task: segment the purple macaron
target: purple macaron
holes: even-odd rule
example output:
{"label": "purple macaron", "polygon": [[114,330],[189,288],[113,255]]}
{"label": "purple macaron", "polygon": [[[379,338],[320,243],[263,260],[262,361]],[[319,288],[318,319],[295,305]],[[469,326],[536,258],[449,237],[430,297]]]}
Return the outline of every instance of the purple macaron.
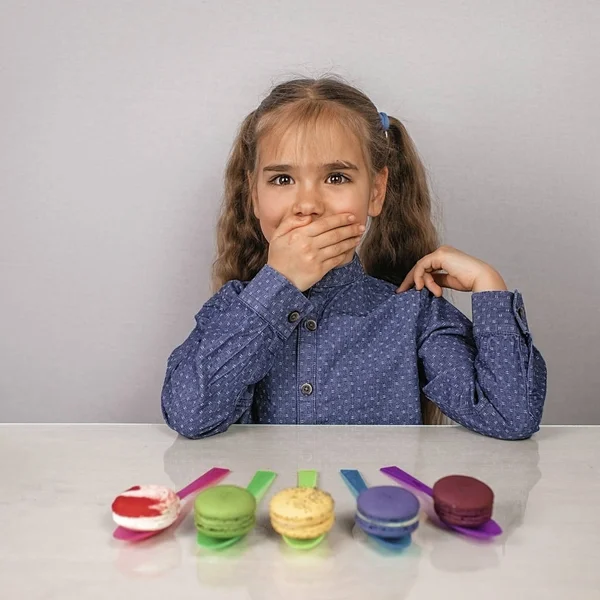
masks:
{"label": "purple macaron", "polygon": [[395,486],[375,486],[362,491],[357,498],[357,507],[356,522],[366,533],[383,538],[396,539],[408,536],[418,528],[420,503],[415,495],[408,490]]}

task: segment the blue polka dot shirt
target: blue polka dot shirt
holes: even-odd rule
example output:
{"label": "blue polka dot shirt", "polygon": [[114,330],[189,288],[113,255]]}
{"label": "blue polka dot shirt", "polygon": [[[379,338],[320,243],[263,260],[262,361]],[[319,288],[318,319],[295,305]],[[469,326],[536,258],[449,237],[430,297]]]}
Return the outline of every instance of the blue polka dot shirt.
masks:
{"label": "blue polka dot shirt", "polygon": [[426,289],[397,294],[393,284],[366,275],[357,253],[351,262],[329,272],[304,294],[277,271],[266,264],[250,282],[229,281],[196,314],[196,326],[187,339],[169,356],[162,394],[162,412],[167,425],[187,438],[199,438],[221,433],[234,423],[287,424],[422,424],[420,397],[422,392],[452,420],[478,433],[502,439],[526,439],[539,429],[546,392],[546,364],[532,342],[521,294],[517,291],[480,292],[472,294],[472,322],[444,298],[437,298]]}

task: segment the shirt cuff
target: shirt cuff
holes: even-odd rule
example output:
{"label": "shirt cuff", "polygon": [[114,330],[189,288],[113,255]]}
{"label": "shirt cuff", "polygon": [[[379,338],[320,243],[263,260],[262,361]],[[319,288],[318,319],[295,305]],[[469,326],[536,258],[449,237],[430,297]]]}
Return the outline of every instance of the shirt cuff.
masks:
{"label": "shirt cuff", "polygon": [[493,334],[497,333],[506,334],[522,334],[529,338],[530,333],[525,310],[523,298],[519,291],[493,291],[477,292],[472,294],[472,313],[474,334]]}
{"label": "shirt cuff", "polygon": [[280,273],[266,264],[247,285],[239,296],[242,301],[262,317],[282,338],[287,339],[298,325],[302,322],[303,317],[313,310],[313,306],[303,293]]}

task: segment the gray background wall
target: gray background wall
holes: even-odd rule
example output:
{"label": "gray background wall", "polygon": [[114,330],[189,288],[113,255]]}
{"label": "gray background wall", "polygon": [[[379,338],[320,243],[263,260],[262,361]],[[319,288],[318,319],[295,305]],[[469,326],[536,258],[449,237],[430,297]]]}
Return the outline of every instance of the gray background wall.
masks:
{"label": "gray background wall", "polygon": [[[404,120],[430,172],[432,188],[443,209],[445,241],[490,262],[502,272],[510,287],[523,291],[535,340],[549,364],[549,390],[544,423],[600,423],[598,348],[600,344],[599,129],[600,84],[598,80],[600,5],[593,0],[554,1],[439,0],[367,2],[307,0],[302,2],[145,0],[31,1],[1,0],[0,11],[0,417],[1,421],[160,421],[159,395],[168,354],[192,330],[194,314],[210,295],[208,279],[224,164],[237,126],[273,83],[290,76],[337,72],[365,90],[381,109]],[[468,313],[469,296],[457,294],[457,304]]]}

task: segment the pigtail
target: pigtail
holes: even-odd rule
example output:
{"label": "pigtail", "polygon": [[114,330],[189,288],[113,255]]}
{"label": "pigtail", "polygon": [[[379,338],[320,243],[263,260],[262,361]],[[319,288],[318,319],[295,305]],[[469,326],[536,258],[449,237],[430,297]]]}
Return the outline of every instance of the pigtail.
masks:
{"label": "pigtail", "polygon": [[387,142],[389,146],[387,165],[389,170],[388,183],[385,200],[381,214],[373,219],[361,249],[361,258],[366,271],[372,276],[399,285],[418,260],[438,247],[437,233],[431,217],[431,202],[425,170],[412,141],[403,124],[391,116]]}
{"label": "pigtail", "polygon": [[264,237],[258,220],[254,215],[251,200],[251,193],[248,175],[252,170],[255,158],[252,145],[255,123],[255,112],[251,112],[243,121],[232,149],[225,171],[225,185],[224,196],[217,228],[217,250],[213,268],[213,288],[215,292],[225,283],[231,280],[251,280],[266,263],[268,254],[268,245]]}

